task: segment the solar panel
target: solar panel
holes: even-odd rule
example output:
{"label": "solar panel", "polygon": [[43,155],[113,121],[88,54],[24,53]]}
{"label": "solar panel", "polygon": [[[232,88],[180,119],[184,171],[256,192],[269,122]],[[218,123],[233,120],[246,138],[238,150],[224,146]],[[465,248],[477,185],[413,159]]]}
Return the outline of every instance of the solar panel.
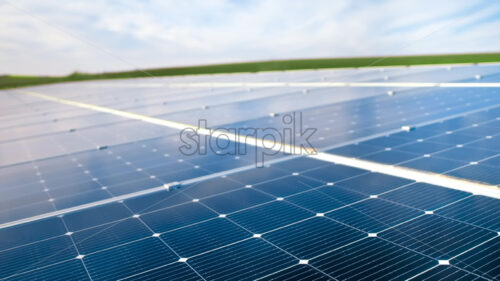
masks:
{"label": "solar panel", "polygon": [[[497,86],[417,87],[422,82],[498,82],[499,65],[455,67],[451,70],[435,67],[284,72],[88,82],[32,87],[26,92],[14,90],[2,91],[0,153],[0,278],[10,280],[98,280],[121,279],[144,280],[218,280],[275,279],[362,280],[498,279],[500,255],[499,153],[500,103]],[[178,149],[187,143],[178,137],[181,126],[196,126],[203,118],[211,129],[231,129],[272,128],[283,132],[294,127],[283,121],[285,116],[298,118],[301,113],[303,128],[316,128],[309,141],[321,153],[308,156],[248,142],[243,153],[234,150],[245,141],[229,137],[216,143],[211,140],[189,155]],[[361,82],[358,86],[310,86],[325,82]],[[418,83],[413,87],[394,87],[380,84],[388,81]],[[296,141],[305,141],[301,130],[292,133]],[[266,138],[266,131],[258,131],[256,138]],[[264,157],[264,167],[255,167],[260,160]],[[242,135],[251,135],[252,131],[242,131]],[[297,82],[314,83],[293,86]],[[479,73],[484,79],[472,78]]]}

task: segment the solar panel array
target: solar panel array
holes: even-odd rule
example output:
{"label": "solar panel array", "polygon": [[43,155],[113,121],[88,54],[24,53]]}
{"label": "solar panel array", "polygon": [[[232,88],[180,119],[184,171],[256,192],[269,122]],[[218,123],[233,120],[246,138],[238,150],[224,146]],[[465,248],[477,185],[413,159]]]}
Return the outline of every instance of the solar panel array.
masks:
{"label": "solar panel array", "polygon": [[[1,91],[0,143],[0,279],[15,280],[247,280],[317,280],[496,280],[500,279],[500,202],[497,197],[416,181],[412,178],[314,159],[247,145],[245,153],[235,153],[236,142],[206,143],[206,153],[184,155],[178,148],[183,145],[178,129],[78,106],[83,103],[185,124],[197,125],[200,119],[207,120],[209,128],[274,128],[281,130],[288,128],[281,117],[301,113],[304,127],[318,129],[310,140],[314,147],[328,154],[447,177],[479,185],[498,193],[500,178],[500,89],[494,86],[480,87],[318,87],[258,86],[258,83],[295,82],[320,83],[332,81],[375,82],[440,82],[477,83],[498,82],[500,68],[497,64],[448,68],[434,67],[279,72],[86,82],[33,87],[25,89],[42,97],[15,90]],[[255,155],[266,154],[264,168],[255,168]],[[197,87],[181,86],[201,82],[213,82],[215,86]],[[249,83],[242,86],[218,87],[216,83]],[[45,98],[47,96],[72,101],[75,105]],[[409,125],[411,130],[402,132],[401,127]]]}

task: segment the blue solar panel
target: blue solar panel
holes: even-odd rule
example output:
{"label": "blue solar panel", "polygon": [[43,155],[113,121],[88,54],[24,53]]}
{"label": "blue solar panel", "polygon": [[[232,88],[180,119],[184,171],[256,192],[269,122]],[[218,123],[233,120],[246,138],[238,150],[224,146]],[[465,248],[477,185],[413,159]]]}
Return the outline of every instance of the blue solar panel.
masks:
{"label": "blue solar panel", "polygon": [[[396,89],[397,96],[385,95],[389,88],[345,87],[312,89],[258,88],[249,91],[240,88],[182,89],[132,86],[134,81],[122,80],[112,87],[61,85],[36,87],[31,90],[59,97],[191,124],[206,118],[212,128],[287,128],[279,117],[301,111],[304,126],[318,129],[310,140],[317,149],[352,160],[368,160],[372,164],[391,164],[374,173],[355,164],[335,163],[248,146],[246,154],[235,154],[223,149],[207,150],[206,154],[185,155],[178,150],[182,143],[175,129],[29,97],[7,92],[1,99],[13,105],[1,119],[0,156],[0,277],[9,280],[99,280],[119,279],[144,280],[262,280],[303,279],[331,280],[448,279],[498,279],[500,212],[498,199],[446,187],[416,181],[403,173],[394,175],[388,170],[403,167],[411,172],[444,174],[460,181],[488,184],[492,192],[498,189],[500,101],[496,88],[466,88]],[[321,75],[355,81],[383,81],[384,72],[369,70],[330,71],[316,72],[249,74],[207,77],[184,77],[190,82],[243,79],[262,81],[320,81]],[[496,80],[499,66],[473,66],[451,70],[390,68],[394,81],[429,81],[439,76],[445,81],[466,80],[473,71]],[[267,154],[263,168],[256,168],[256,155]],[[416,126],[408,132],[399,129],[407,125]],[[230,147],[236,143],[224,141]]]}

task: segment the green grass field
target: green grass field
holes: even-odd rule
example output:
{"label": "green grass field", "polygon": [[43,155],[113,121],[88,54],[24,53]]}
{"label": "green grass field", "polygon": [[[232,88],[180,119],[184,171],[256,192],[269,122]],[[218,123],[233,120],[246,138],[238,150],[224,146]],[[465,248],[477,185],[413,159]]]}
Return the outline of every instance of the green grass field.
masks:
{"label": "green grass field", "polygon": [[444,64],[476,63],[495,62],[500,62],[500,53],[480,53],[476,54],[431,55],[405,56],[377,57],[338,58],[283,60],[237,63],[165,68],[137,70],[131,71],[90,74],[82,73],[76,73],[66,76],[55,77],[49,76],[24,76],[8,75],[0,76],[0,89],[64,82],[103,79],[116,79],[146,77],[153,77],[202,74],[251,72],[292,70],[335,68],[340,68],[394,66]]}

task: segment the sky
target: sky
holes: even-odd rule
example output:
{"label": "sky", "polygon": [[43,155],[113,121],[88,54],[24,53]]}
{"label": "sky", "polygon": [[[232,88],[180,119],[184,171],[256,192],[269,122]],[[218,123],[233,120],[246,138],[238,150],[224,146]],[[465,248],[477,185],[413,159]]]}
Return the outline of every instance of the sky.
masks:
{"label": "sky", "polygon": [[39,75],[64,75],[75,71],[86,72],[96,72],[261,60],[305,58],[372,56],[481,52],[500,51],[500,0],[475,1],[471,0],[310,0],[306,1],[286,0],[206,0],[164,1],[148,0],[136,1],[98,0],[0,0],[0,74]]}

